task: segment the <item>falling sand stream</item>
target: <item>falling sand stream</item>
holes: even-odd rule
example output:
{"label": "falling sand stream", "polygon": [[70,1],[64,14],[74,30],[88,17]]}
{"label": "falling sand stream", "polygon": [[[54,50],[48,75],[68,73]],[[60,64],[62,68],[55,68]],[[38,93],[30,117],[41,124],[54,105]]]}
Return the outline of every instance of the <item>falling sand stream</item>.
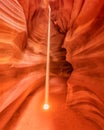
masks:
{"label": "falling sand stream", "polygon": [[46,111],[49,107],[48,101],[49,93],[49,79],[50,65],[50,21],[51,13],[51,9],[49,5],[48,7],[48,28],[47,41],[47,55],[46,68],[46,73],[45,86],[45,103],[43,107]]}

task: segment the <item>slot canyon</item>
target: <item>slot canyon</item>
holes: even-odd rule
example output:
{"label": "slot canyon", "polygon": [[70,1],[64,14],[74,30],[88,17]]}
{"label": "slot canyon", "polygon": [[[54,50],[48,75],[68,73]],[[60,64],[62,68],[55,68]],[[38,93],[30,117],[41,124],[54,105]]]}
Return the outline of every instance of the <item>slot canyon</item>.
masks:
{"label": "slot canyon", "polygon": [[[0,0],[0,130],[104,130],[104,61],[104,0],[31,0]],[[50,54],[49,87],[48,100],[50,107],[47,111],[43,109],[45,93],[46,66],[47,58],[48,18],[48,4],[51,8],[50,29]]]}

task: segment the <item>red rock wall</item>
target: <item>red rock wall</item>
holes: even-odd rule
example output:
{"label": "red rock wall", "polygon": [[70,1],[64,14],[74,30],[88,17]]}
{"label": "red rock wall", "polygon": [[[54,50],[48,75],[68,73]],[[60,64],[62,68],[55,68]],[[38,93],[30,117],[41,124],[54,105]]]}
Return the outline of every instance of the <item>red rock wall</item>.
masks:
{"label": "red rock wall", "polygon": [[[104,32],[104,2],[102,1],[94,1],[90,2],[86,0],[80,8],[80,10],[78,10],[78,6],[74,4],[74,5],[71,16],[70,23],[70,30],[68,30],[64,43],[64,47],[66,48],[67,52],[66,59],[71,63],[73,67],[73,71],[68,81],[68,95],[67,102],[70,107],[76,111],[80,113],[86,118],[94,122],[98,125],[99,125],[99,129],[103,129],[104,123],[104,111],[103,113],[104,107],[104,93],[103,89],[104,85],[104,73],[103,69],[104,63],[104,36],[103,38]],[[77,14],[75,18],[75,13]]]}

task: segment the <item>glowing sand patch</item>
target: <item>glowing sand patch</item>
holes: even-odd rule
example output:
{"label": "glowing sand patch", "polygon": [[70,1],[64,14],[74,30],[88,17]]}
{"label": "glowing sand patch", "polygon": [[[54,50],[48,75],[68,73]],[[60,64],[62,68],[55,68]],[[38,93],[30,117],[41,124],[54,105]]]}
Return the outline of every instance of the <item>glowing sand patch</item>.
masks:
{"label": "glowing sand patch", "polygon": [[44,110],[47,110],[51,107],[47,104],[44,104],[43,107]]}

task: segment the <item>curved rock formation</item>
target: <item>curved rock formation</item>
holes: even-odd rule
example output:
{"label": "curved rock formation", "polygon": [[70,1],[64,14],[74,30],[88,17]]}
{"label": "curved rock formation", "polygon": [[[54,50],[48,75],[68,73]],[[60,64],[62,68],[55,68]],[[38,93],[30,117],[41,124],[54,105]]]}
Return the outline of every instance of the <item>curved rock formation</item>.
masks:
{"label": "curved rock formation", "polygon": [[[52,10],[51,15],[51,42],[50,65],[50,103],[53,107],[46,113],[43,112],[40,107],[43,102],[45,78],[46,60],[47,37],[48,21],[48,10],[45,6],[42,0],[4,0],[0,2],[0,49],[0,111],[0,130],[29,130],[27,129],[36,130],[59,130],[83,130],[103,130],[104,122],[104,93],[103,89],[104,85],[104,69],[103,71],[104,63],[104,4],[103,0],[95,0],[91,1],[87,0],[50,0],[49,2]],[[49,119],[49,122],[46,120]]]}

